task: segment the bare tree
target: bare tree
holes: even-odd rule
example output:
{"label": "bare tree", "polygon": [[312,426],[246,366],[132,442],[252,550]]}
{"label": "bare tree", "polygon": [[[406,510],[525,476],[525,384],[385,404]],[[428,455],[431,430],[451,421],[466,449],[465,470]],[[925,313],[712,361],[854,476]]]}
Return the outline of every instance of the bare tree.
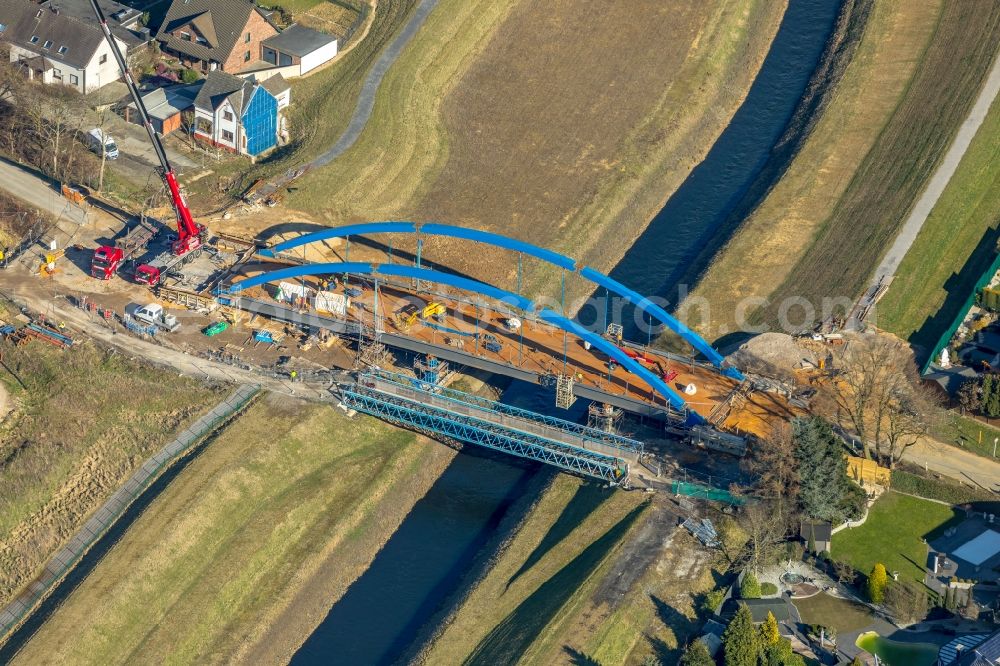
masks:
{"label": "bare tree", "polygon": [[786,523],[782,516],[764,501],[748,505],[741,511],[740,520],[741,527],[748,537],[746,543],[739,558],[742,568],[756,572],[775,559],[778,545],[783,542],[786,534]]}
{"label": "bare tree", "polygon": [[746,460],[746,467],[755,478],[755,495],[774,500],[774,507],[779,516],[785,515],[787,506],[794,507],[797,501],[799,477],[791,424],[784,421],[773,424],[768,436],[760,440],[753,448],[750,455]]}
{"label": "bare tree", "polygon": [[929,390],[922,386],[911,353],[902,343],[886,336],[869,333],[854,340],[840,359],[840,366],[831,377],[832,392],[836,408],[835,419],[845,428],[854,432],[863,443],[865,456],[891,468],[900,460],[904,451],[927,433],[936,412],[936,396]]}

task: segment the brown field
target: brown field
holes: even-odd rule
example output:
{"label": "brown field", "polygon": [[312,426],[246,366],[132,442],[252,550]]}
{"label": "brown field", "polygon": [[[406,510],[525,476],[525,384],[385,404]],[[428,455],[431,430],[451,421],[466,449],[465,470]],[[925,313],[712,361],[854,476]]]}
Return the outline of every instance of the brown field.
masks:
{"label": "brown field", "polygon": [[[163,370],[155,369],[85,344],[64,352],[37,341],[21,349],[4,344],[2,379],[12,411],[0,418],[0,564],[0,604],[7,602],[39,569],[51,553],[64,544],[92,512],[106,500],[147,457],[171,440],[175,431],[220,400],[222,392]],[[136,397],[123,403],[122,396]]]}
{"label": "brown field", "polygon": [[[935,31],[904,96],[829,215],[820,221],[814,239],[778,288],[771,295],[771,306],[760,315],[760,320],[776,321],[777,304],[787,297],[804,297],[816,305],[825,297],[857,297],[867,285],[877,265],[969,111],[1000,46],[1000,2],[945,2]],[[776,283],[772,274],[769,283]]]}
{"label": "brown field", "polygon": [[[579,256],[608,269],[642,230],[656,210],[706,152],[746,94],[781,19],[785,4],[758,0],[728,0],[718,3],[668,3],[643,0],[625,12],[613,5],[593,5],[585,12],[567,0],[546,3],[443,0],[383,83],[370,124],[356,145],[334,164],[305,178],[287,205],[336,224],[360,220],[427,219],[500,231]],[[483,252],[435,243],[435,259],[488,279],[510,279],[512,267],[497,268]],[[536,275],[538,288],[547,275]]]}
{"label": "brown field", "polygon": [[455,454],[453,450],[362,415],[350,421],[332,406],[311,404],[270,393],[232,423],[170,483],[78,588],[64,601],[15,658],[14,663],[285,663],[369,562]]}
{"label": "brown field", "polygon": [[741,329],[736,319],[738,302],[746,297],[766,298],[792,271],[796,258],[802,255],[839,201],[860,165],[905,94],[936,28],[942,3],[938,0],[917,3],[898,0],[874,3],[861,41],[851,61],[830,96],[827,107],[788,170],[760,206],[749,216],[713,261],[692,292],[688,304],[707,301],[709,309],[691,307],[693,319],[710,339]]}

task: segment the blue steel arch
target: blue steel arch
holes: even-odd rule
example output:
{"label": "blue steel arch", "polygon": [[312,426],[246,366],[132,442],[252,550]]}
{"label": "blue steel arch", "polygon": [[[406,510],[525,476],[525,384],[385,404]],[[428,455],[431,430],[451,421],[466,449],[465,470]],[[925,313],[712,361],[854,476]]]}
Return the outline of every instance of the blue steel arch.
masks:
{"label": "blue steel arch", "polygon": [[[530,313],[537,312],[537,306],[530,300],[521,296],[478,281],[433,270],[404,265],[363,263],[359,262],[333,262],[300,265],[274,270],[241,280],[221,289],[220,293],[236,295],[243,290],[277,280],[324,274],[339,274],[343,273],[394,276],[438,283],[485,295]],[[689,426],[706,422],[702,416],[688,407],[682,396],[661,379],[629,356],[624,351],[601,336],[589,331],[577,323],[549,309],[543,309],[537,313],[541,319],[588,342],[643,380],[666,399],[672,407],[686,414],[686,420]]]}
{"label": "blue steel arch", "polygon": [[470,240],[529,255],[570,271],[577,272],[585,279],[614,293],[669,328],[702,354],[725,375],[743,381],[743,376],[737,368],[726,365],[723,356],[698,334],[646,297],[604,274],[590,267],[577,268],[577,262],[573,259],[553,251],[499,234],[449,225],[434,223],[419,224],[405,221],[391,221],[354,224],[331,228],[305,235],[276,244],[273,248],[261,250],[260,255],[273,257],[277,253],[314,242],[357,235],[384,233],[417,233]]}

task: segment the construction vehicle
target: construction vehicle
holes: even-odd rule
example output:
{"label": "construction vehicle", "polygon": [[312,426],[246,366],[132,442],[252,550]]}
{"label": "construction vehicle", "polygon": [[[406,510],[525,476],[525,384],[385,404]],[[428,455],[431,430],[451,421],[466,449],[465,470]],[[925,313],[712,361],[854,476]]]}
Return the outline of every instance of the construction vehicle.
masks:
{"label": "construction vehicle", "polygon": [[50,277],[57,271],[56,262],[65,255],[65,250],[62,249],[50,252],[44,255],[39,267],[39,275],[42,277]]}
{"label": "construction vehicle", "polygon": [[134,278],[137,283],[153,287],[157,286],[170,270],[176,268],[195,256],[197,252],[190,252],[179,255],[169,252],[163,252],[152,260],[137,267],[135,271]]}
{"label": "construction vehicle", "polygon": [[[114,57],[140,117],[141,123],[146,129],[160,165],[161,176],[170,193],[171,200],[177,220],[177,238],[172,245],[172,254],[179,257],[197,250],[201,247],[206,230],[204,226],[195,222],[181,193],[174,169],[169,162],[165,150],[154,129],[133,77],[115,39],[113,38],[103,11],[96,0],[90,0],[91,7],[99,22],[105,38]],[[156,282],[163,269],[156,265]],[[151,271],[143,271],[143,275],[152,275]]]}
{"label": "construction vehicle", "polygon": [[144,323],[154,325],[168,332],[174,332],[180,328],[180,325],[176,318],[173,314],[166,313],[163,307],[158,304],[149,304],[138,309],[132,314],[135,319]]}
{"label": "construction vehicle", "polygon": [[142,216],[136,226],[132,227],[125,236],[116,240],[114,246],[101,246],[96,249],[92,258],[91,269],[91,275],[97,279],[108,280],[112,278],[126,261],[141,254],[159,231],[159,226],[153,219]]}
{"label": "construction vehicle", "polygon": [[202,329],[202,333],[208,337],[212,337],[223,332],[228,328],[228,324],[222,320],[211,324]]}
{"label": "construction vehicle", "polygon": [[484,333],[479,335],[479,336],[483,343],[483,347],[488,351],[495,353],[499,353],[502,349],[502,343],[494,336],[488,333]]}

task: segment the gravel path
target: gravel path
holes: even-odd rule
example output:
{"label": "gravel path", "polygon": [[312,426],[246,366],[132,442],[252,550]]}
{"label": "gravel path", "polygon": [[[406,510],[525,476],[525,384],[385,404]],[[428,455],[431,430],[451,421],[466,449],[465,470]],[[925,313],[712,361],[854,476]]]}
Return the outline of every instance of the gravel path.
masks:
{"label": "gravel path", "polygon": [[916,238],[924,223],[958,167],[960,162],[985,118],[993,101],[1000,91],[1000,55],[999,53],[981,91],[969,114],[959,129],[958,133],[940,165],[932,176],[927,187],[915,205],[905,223],[875,274],[875,284],[884,278],[894,275],[900,263]]}
{"label": "gravel path", "polygon": [[430,12],[436,5],[439,0],[422,0],[402,30],[380,56],[368,74],[364,83],[353,115],[346,129],[333,146],[309,163],[309,168],[315,168],[327,165],[346,151],[356,142],[371,116],[377,92],[387,71],[422,25]]}
{"label": "gravel path", "polygon": [[59,192],[37,176],[4,159],[0,159],[0,187],[16,198],[49,214],[55,219],[65,217],[79,224],[84,223],[86,215],[83,209],[72,204],[66,199]]}

